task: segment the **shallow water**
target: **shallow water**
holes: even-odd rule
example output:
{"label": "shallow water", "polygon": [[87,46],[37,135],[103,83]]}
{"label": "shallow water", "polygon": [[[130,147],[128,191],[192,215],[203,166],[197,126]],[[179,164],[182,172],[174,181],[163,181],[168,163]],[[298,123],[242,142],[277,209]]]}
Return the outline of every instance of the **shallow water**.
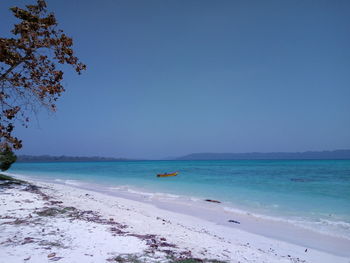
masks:
{"label": "shallow water", "polygon": [[[227,210],[244,211],[262,216],[285,220],[319,231],[341,236],[350,239],[350,160],[253,160],[235,161],[149,161],[115,162],[61,163],[16,163],[9,172],[28,176],[43,180],[54,181],[78,186],[86,184],[107,189],[111,191],[115,190],[144,195],[171,198],[182,196],[190,197],[194,201],[198,199],[216,199],[223,202]],[[175,177],[163,178],[157,178],[156,173],[179,171],[179,175]]]}

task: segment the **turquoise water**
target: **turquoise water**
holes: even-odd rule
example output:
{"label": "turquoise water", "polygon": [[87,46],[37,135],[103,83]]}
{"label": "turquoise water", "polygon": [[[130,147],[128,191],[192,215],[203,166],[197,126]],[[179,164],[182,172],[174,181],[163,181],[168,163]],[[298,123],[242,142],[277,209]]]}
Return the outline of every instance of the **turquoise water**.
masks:
{"label": "turquoise water", "polygon": [[[350,160],[250,160],[240,161],[151,161],[117,162],[63,163],[17,163],[11,168],[10,173],[26,175],[46,180],[78,185],[84,183],[92,184],[111,189],[126,189],[152,193],[166,193],[174,195],[189,196],[201,199],[208,198],[223,201],[226,206],[260,215],[291,220],[311,226],[315,229],[319,229],[344,236],[350,239]],[[156,174],[162,172],[172,172],[179,171],[178,177],[157,178]]]}

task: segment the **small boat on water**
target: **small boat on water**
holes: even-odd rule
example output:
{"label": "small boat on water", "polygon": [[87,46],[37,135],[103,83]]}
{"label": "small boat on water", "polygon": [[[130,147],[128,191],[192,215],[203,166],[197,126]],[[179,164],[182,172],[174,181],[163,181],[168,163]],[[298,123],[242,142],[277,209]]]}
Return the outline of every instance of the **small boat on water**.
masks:
{"label": "small boat on water", "polygon": [[179,173],[177,172],[173,172],[175,173],[167,173],[161,174],[157,174],[157,177],[168,177],[175,176]]}

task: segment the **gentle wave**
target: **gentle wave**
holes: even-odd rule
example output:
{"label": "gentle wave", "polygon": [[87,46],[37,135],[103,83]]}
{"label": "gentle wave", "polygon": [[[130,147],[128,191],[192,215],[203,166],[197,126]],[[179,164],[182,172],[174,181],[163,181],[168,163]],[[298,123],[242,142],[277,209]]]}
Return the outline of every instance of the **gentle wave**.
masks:
{"label": "gentle wave", "polygon": [[[233,206],[226,206],[232,204],[222,203],[223,206],[218,206],[218,209],[221,209],[225,212],[238,214],[258,218],[264,220],[291,224],[314,232],[319,233],[325,234],[331,236],[345,238],[350,240],[350,223],[345,222],[341,221],[334,221],[323,219],[318,220],[320,221],[311,221],[306,218],[300,218],[300,217],[293,219],[281,217],[260,214],[237,208]],[[124,192],[143,197],[146,197],[150,199],[156,198],[157,199],[167,199],[165,200],[173,199],[171,200],[177,199],[180,201],[191,202],[195,203],[202,202],[202,204],[206,203],[203,199],[196,197],[190,196],[176,195],[167,193],[142,191],[138,189],[137,190],[131,186],[127,185],[122,185],[115,187],[110,187],[107,189],[114,190]],[[276,206],[273,203],[272,206]]]}
{"label": "gentle wave", "polygon": [[144,196],[152,198],[159,198],[174,199],[179,198],[182,196],[173,194],[160,192],[149,192],[138,190],[134,190],[136,189],[129,187],[131,186],[121,185],[123,186],[113,187],[109,187],[110,190],[115,190],[119,191],[126,192],[137,195]]}
{"label": "gentle wave", "polygon": [[253,213],[243,210],[231,207],[227,207],[223,207],[224,211],[242,215],[246,215],[261,219],[266,220],[291,224],[317,233],[321,233],[326,235],[343,238],[350,240],[350,223],[342,221],[335,221],[324,219],[320,219],[312,221],[306,218],[300,218],[290,219],[282,217],[272,216]]}
{"label": "gentle wave", "polygon": [[343,228],[345,230],[349,230],[350,228],[350,223],[345,222],[341,221],[333,221],[322,219],[320,221],[321,224],[332,225],[334,226]]}
{"label": "gentle wave", "polygon": [[82,186],[84,183],[80,181],[74,180],[64,180],[56,178],[56,179],[53,180],[56,182],[57,182],[69,185],[76,186]]}
{"label": "gentle wave", "polygon": [[[320,221],[311,221],[303,220],[297,221],[289,220],[289,223],[291,223],[299,227],[327,235],[332,236],[343,238],[350,240],[350,233],[349,235],[350,228],[350,224],[346,222],[339,222],[321,219]],[[340,228],[339,225],[343,225]]]}
{"label": "gentle wave", "polygon": [[[224,202],[221,207],[217,207],[225,212],[238,214],[258,218],[264,220],[291,224],[305,229],[324,234],[332,236],[345,238],[350,240],[350,223],[345,222],[341,221],[334,221],[322,219],[319,221],[311,221],[305,218],[297,218],[293,219],[281,217],[260,214],[237,208],[228,204]],[[195,203],[202,202],[204,203],[204,200],[197,197],[177,195],[165,193],[156,192],[152,192],[142,191],[138,189],[137,190],[131,186],[127,185],[122,185],[115,187],[109,187],[109,189],[118,191],[125,192],[143,197],[147,197],[150,199],[156,198],[163,199],[178,199],[182,201],[191,202]],[[275,203],[270,206],[277,206]]]}
{"label": "gentle wave", "polygon": [[[321,219],[310,221],[310,219],[302,218],[293,219],[281,217],[265,215],[251,212],[247,210],[236,208],[233,206],[226,206],[225,202],[222,208],[225,212],[229,212],[237,214],[252,216],[258,218],[271,221],[287,223],[310,230],[316,232],[333,236],[345,238],[350,240],[350,223],[342,221],[334,221],[327,219]],[[144,197],[151,199],[155,198],[160,199],[180,199],[192,202],[200,202],[204,200],[197,197],[176,195],[168,193],[158,192],[152,192],[142,191],[133,187],[129,185],[118,185],[120,186],[108,187],[109,190],[115,190]],[[54,181],[61,184],[64,184],[78,187],[84,185],[84,182],[75,180],[71,180],[56,178]],[[23,179],[31,179],[31,177],[26,175],[11,173],[4,173],[4,174],[15,177]]]}

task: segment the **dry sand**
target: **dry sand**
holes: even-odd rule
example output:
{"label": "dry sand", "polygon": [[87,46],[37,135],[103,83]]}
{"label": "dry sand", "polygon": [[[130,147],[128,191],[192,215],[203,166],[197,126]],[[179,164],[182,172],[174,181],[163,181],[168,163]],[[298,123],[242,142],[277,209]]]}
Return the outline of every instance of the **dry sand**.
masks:
{"label": "dry sand", "polygon": [[350,258],[336,255],[322,251],[255,234],[239,229],[217,224],[197,217],[163,209],[148,203],[117,197],[60,184],[33,182],[38,188],[32,186],[18,185],[7,187],[0,187],[0,262],[33,262],[37,263],[54,261],[71,263],[76,262],[123,262],[119,257],[128,258],[125,262],[133,262],[137,259],[141,262],[173,262],[180,259],[193,258],[200,260],[220,260],[226,262],[282,262],[349,263]]}

